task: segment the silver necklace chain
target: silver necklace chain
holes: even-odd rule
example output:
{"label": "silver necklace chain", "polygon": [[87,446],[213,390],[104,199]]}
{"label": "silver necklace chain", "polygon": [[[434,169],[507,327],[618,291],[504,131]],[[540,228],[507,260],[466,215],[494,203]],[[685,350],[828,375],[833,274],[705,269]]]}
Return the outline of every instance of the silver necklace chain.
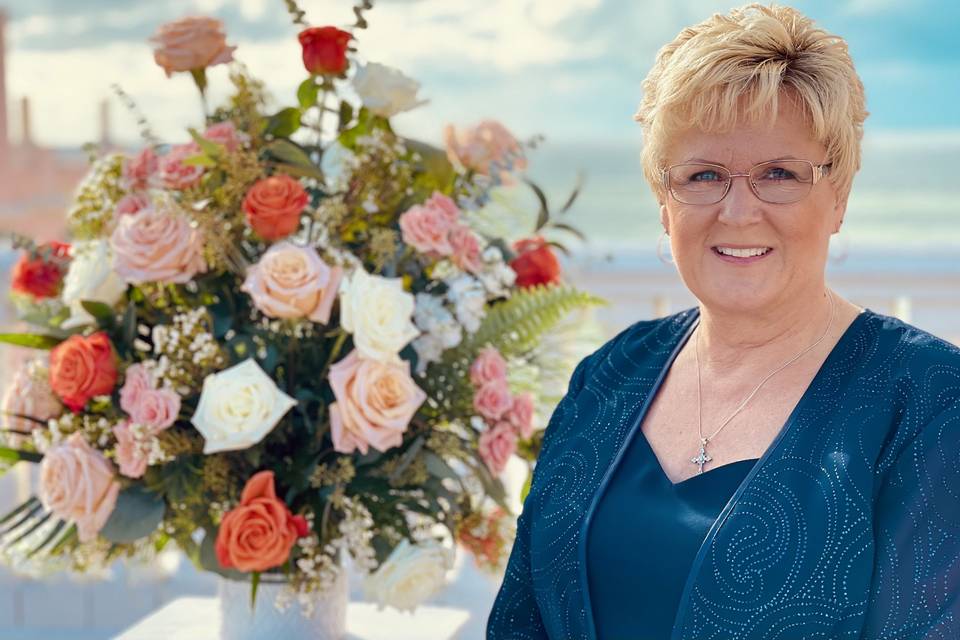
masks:
{"label": "silver necklace chain", "polygon": [[751,392],[728,417],[724,419],[717,430],[711,436],[704,438],[702,428],[702,394],[701,371],[699,354],[700,340],[700,324],[696,330],[695,357],[697,373],[698,413],[698,431],[700,446],[700,450],[697,456],[689,460],[700,467],[698,473],[703,473],[704,464],[712,459],[706,451],[706,446],[733,418],[737,416],[759,391],[768,380],[812,350],[824,340],[832,327],[836,313],[836,304],[835,299],[831,291],[827,289],[831,310],[829,322],[823,333],[817,340],[763,378]]}

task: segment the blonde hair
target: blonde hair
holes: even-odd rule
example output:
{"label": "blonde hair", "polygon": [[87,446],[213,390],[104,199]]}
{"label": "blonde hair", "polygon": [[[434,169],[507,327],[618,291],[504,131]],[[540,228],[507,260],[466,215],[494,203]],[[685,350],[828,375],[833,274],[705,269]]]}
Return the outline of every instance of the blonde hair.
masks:
{"label": "blonde hair", "polygon": [[819,28],[809,19],[791,7],[751,4],[731,11],[728,15],[717,14],[699,24],[687,28],[658,52],[654,65],[643,83],[643,97],[635,118],[642,125],[644,144],[642,155],[643,172],[661,202],[665,196],[661,180],[669,137],[676,132],[693,126],[708,131],[726,131],[741,122],[775,121],[781,96],[794,101],[805,114],[815,139],[826,148],[831,169],[828,175],[840,196],[846,198],[860,162],[863,123],[867,115],[862,82],[856,73],[845,40]]}

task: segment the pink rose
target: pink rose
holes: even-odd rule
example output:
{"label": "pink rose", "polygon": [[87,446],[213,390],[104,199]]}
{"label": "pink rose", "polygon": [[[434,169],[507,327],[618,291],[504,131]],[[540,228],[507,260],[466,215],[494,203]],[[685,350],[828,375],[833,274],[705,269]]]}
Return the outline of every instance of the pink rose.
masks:
{"label": "pink rose", "polygon": [[453,249],[449,241],[449,235],[453,226],[446,211],[440,208],[423,205],[415,205],[399,216],[399,222],[403,241],[419,251],[432,257],[447,256],[451,255]]}
{"label": "pink rose", "polygon": [[129,422],[126,421],[113,427],[112,431],[117,440],[116,453],[116,460],[119,466],[120,473],[131,478],[139,478],[143,476],[148,465],[150,443],[144,436],[144,432],[136,433]]}
{"label": "pink rose", "polygon": [[204,172],[204,168],[199,165],[188,164],[184,162],[187,158],[202,154],[199,147],[194,141],[190,143],[172,146],[168,152],[159,158],[158,177],[163,186],[170,189],[183,190],[193,187],[198,183]]}
{"label": "pink rose", "polygon": [[482,266],[480,247],[477,237],[467,225],[458,224],[449,232],[449,243],[452,248],[452,261],[463,270],[473,273],[479,272]]}
{"label": "pink rose", "polygon": [[115,207],[115,217],[119,218],[125,215],[133,215],[150,206],[150,201],[143,193],[131,193],[126,195],[118,201]]}
{"label": "pink rose", "polygon": [[472,384],[479,387],[488,381],[506,379],[507,371],[507,364],[504,358],[494,346],[488,346],[482,349],[470,367],[470,379]]}
{"label": "pink rose", "polygon": [[519,436],[524,439],[528,439],[532,436],[533,428],[534,400],[532,393],[522,393],[513,397],[512,403],[510,408],[506,413],[505,418],[514,428]]}
{"label": "pink rose", "polygon": [[354,349],[348,356],[330,367],[329,381],[337,401],[330,406],[331,433],[335,450],[342,453],[351,453],[358,449],[366,455],[369,445],[382,452],[402,444],[402,436],[414,414],[426,398],[425,392],[416,385],[410,375],[409,360],[398,363],[387,363],[360,358]]}
{"label": "pink rose", "polygon": [[185,17],[162,25],[150,40],[155,45],[154,56],[156,63],[163,68],[169,78],[174,72],[191,71],[229,62],[233,60],[232,54],[236,46],[227,46],[222,21],[209,17]]}
{"label": "pink rose", "polygon": [[[41,426],[32,420],[17,417],[9,414],[20,414],[44,421],[57,417],[63,412],[63,407],[50,387],[42,361],[25,362],[15,373],[0,403],[0,425],[13,430],[29,432]],[[15,443],[17,438],[11,438]]]}
{"label": "pink rose", "polygon": [[232,121],[223,121],[210,126],[206,130],[203,135],[203,138],[224,146],[228,152],[233,152],[248,140],[246,134],[237,131]]}
{"label": "pink rose", "polygon": [[480,456],[493,474],[497,476],[502,473],[511,455],[515,454],[517,443],[517,436],[513,428],[509,423],[502,422],[480,434],[478,447]]}
{"label": "pink rose", "polygon": [[147,368],[140,364],[133,364],[126,370],[124,386],[120,389],[120,399],[121,409],[131,417],[132,422],[147,428],[151,434],[155,434],[173,425],[179,414],[181,403],[179,395],[171,388],[157,388],[155,377]]}
{"label": "pink rose", "polygon": [[287,241],[282,241],[273,245],[261,258],[259,262],[250,267],[241,289],[251,296],[256,307],[266,315],[275,318],[298,318],[305,317],[314,322],[326,324],[329,320],[331,311],[343,274],[342,268],[328,266],[312,247],[300,247]]}
{"label": "pink rose", "polygon": [[152,180],[159,167],[158,157],[152,147],[146,147],[135,156],[125,158],[122,167],[121,186],[128,191],[136,191],[146,189],[152,185]]}
{"label": "pink rose", "polygon": [[514,170],[523,170],[527,166],[522,149],[516,139],[500,122],[485,120],[474,126],[458,131],[451,124],[446,127],[444,133],[444,141],[450,161],[483,175],[497,174],[504,183],[511,183],[508,167],[511,163]]}
{"label": "pink rose", "polygon": [[113,266],[118,275],[127,282],[137,284],[149,282],[182,283],[190,281],[198,273],[206,271],[201,232],[191,226],[190,222],[186,217],[175,212],[149,207],[133,215],[121,217],[109,240],[113,251]]}
{"label": "pink rose", "polygon": [[500,420],[512,405],[512,397],[506,379],[494,379],[486,382],[475,391],[473,402],[474,409],[481,415],[491,421]]}
{"label": "pink rose", "polygon": [[119,485],[115,478],[113,467],[102,454],[91,447],[79,432],[75,432],[62,443],[51,448],[45,455],[40,465],[40,477],[39,496],[44,507],[62,519],[76,524],[80,542],[92,541],[105,524],[114,509],[119,491]]}

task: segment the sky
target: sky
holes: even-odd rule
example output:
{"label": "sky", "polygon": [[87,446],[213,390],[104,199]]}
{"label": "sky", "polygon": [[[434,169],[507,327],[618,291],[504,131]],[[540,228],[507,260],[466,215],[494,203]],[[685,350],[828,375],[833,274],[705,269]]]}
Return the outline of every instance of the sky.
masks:
{"label": "sky", "polygon": [[[368,15],[370,29],[358,33],[359,58],[396,66],[423,84],[421,95],[431,101],[426,106],[395,118],[395,127],[405,135],[438,142],[443,123],[469,124],[487,116],[499,119],[522,138],[542,133],[548,141],[609,143],[640,142],[639,127],[631,119],[641,96],[640,85],[658,50],[684,27],[737,4],[707,0],[380,0]],[[169,80],[153,62],[148,38],[160,24],[189,14],[213,15],[225,21],[229,42],[238,46],[235,56],[264,80],[279,105],[293,103],[295,88],[304,77],[294,26],[281,0],[172,0],[134,3],[126,0],[0,0],[8,15],[8,94],[12,103],[25,94],[31,98],[33,139],[47,146],[76,146],[98,138],[97,112],[99,100],[112,97],[110,85],[115,82],[133,97],[159,136],[174,142],[186,139],[185,127],[200,123],[200,104],[188,75],[178,74]],[[828,30],[845,37],[866,88],[869,111],[865,135],[875,144],[933,145],[960,142],[960,47],[955,45],[960,18],[960,3],[949,0],[855,0],[849,1],[805,0],[793,4]],[[300,0],[310,24],[352,24],[352,0]],[[111,103],[113,140],[138,146],[136,121],[115,98]],[[225,66],[209,71],[213,101],[229,89]],[[15,104],[10,115],[12,135],[19,133]]]}

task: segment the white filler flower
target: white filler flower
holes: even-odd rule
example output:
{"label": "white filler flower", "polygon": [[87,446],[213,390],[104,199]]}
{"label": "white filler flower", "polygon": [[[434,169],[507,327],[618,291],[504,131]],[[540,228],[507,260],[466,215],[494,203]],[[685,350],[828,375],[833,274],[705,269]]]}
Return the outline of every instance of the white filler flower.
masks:
{"label": "white filler flower", "polygon": [[198,407],[191,419],[192,423],[205,438],[204,453],[208,454],[223,451],[246,449],[262,440],[297,402],[278,388],[274,382],[253,359],[248,359],[232,367],[205,377]]}

